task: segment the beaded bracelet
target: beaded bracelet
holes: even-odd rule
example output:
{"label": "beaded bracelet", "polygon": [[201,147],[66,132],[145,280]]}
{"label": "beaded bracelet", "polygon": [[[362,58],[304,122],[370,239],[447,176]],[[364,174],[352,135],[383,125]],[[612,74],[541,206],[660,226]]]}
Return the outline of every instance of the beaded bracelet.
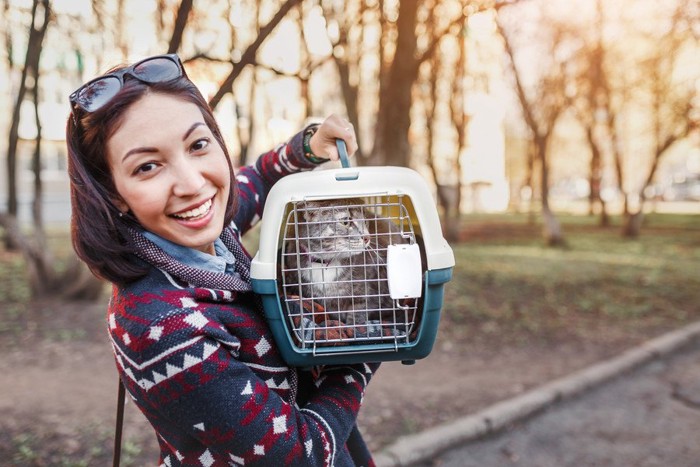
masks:
{"label": "beaded bracelet", "polygon": [[314,163],[320,163],[324,162],[328,160],[327,158],[321,158],[316,156],[311,149],[310,145],[310,141],[312,137],[317,131],[320,125],[314,124],[307,127],[304,132],[303,139],[303,148],[305,157],[309,160]]}

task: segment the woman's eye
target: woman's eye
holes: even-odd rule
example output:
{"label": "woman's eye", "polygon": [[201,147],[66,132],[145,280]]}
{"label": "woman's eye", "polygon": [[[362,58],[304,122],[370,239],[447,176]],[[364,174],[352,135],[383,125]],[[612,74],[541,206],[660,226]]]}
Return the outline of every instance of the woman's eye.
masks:
{"label": "woman's eye", "polygon": [[152,163],[149,163],[143,164],[138,167],[135,172],[137,174],[144,174],[153,171],[157,166],[156,164],[151,162]]}
{"label": "woman's eye", "polygon": [[193,151],[198,152],[196,151],[201,151],[208,147],[209,143],[210,145],[210,140],[207,138],[202,138],[197,140],[192,144],[191,149]]}

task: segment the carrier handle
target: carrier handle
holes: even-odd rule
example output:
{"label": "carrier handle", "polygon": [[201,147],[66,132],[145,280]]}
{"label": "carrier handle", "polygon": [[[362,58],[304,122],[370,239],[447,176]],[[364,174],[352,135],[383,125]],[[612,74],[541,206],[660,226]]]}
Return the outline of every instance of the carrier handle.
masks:
{"label": "carrier handle", "polygon": [[350,166],[349,157],[347,151],[347,147],[345,141],[339,138],[336,139],[336,144],[341,163],[343,168],[348,168],[352,166]]}

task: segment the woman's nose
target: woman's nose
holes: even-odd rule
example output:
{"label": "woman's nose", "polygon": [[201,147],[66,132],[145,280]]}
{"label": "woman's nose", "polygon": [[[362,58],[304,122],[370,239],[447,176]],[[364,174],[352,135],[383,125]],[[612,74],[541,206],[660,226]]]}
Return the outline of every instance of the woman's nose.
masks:
{"label": "woman's nose", "polygon": [[205,183],[205,178],[197,164],[185,161],[181,161],[175,165],[174,175],[173,192],[176,196],[189,196],[199,194]]}

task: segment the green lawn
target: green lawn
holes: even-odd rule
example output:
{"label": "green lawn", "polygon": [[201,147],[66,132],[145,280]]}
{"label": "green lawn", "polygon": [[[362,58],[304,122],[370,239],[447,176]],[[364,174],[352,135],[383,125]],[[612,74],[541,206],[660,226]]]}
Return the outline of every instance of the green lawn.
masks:
{"label": "green lawn", "polygon": [[[501,214],[464,216],[463,242],[453,245],[456,261],[453,280],[446,286],[443,313],[446,332],[454,337],[490,336],[507,339],[544,338],[563,331],[582,337],[588,332],[597,332],[603,322],[610,326],[639,326],[656,325],[671,327],[700,317],[700,215],[649,215],[640,237],[634,240],[621,238],[619,224],[606,228],[597,227],[597,218],[582,216],[560,216],[567,244],[564,248],[545,248],[540,237],[538,224],[529,222],[526,215]],[[25,282],[26,268],[20,255],[0,250],[0,336],[17,324],[18,316],[30,301],[29,290]],[[54,232],[51,237],[52,247],[59,259],[70,253],[69,237],[65,232]],[[254,250],[255,238],[246,243]]]}
{"label": "green lawn", "polygon": [[603,229],[596,225],[597,219],[581,216],[561,217],[567,246],[563,248],[546,248],[539,237],[539,226],[529,224],[526,216],[484,215],[464,218],[464,241],[453,246],[457,262],[453,281],[447,285],[444,311],[445,333],[471,338],[477,335],[501,339],[584,337],[589,333],[611,329],[622,333],[626,326],[632,333],[638,326],[671,327],[700,317],[700,216],[650,215],[640,237],[634,240],[621,238],[619,225]]}

